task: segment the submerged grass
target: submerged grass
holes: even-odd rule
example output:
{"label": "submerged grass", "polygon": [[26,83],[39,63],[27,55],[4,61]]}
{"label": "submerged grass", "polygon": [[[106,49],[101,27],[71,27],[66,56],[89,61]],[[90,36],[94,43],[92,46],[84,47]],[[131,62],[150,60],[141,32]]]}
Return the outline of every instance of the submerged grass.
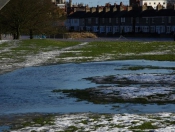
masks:
{"label": "submerged grass", "polygon": [[118,70],[137,70],[150,69],[164,69],[175,70],[175,67],[163,67],[153,66],[149,65],[151,66],[126,66],[121,69],[115,69]]}

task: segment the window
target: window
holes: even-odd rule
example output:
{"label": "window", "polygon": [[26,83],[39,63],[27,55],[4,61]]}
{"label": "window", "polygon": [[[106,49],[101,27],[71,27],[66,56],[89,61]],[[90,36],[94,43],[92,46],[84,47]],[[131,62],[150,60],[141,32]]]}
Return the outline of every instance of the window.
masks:
{"label": "window", "polygon": [[88,24],[91,24],[91,18],[88,18]]}
{"label": "window", "polygon": [[78,23],[78,20],[76,19],[74,19],[74,23]]}
{"label": "window", "polygon": [[121,22],[125,22],[125,18],[121,18]]}
{"label": "window", "polygon": [[154,23],[154,18],[152,18],[152,23]]}
{"label": "window", "polygon": [[114,26],[116,27],[114,27],[114,32],[119,32],[119,27]]}
{"label": "window", "polygon": [[116,18],[116,23],[118,23],[118,18]]}
{"label": "window", "polygon": [[105,19],[103,17],[102,19],[102,23],[105,23]]}
{"label": "window", "polygon": [[133,22],[133,17],[131,17],[131,25]]}
{"label": "window", "polygon": [[163,26],[162,25],[160,29],[162,34],[163,33],[165,32],[165,27]]}
{"label": "window", "polygon": [[111,18],[109,18],[109,23],[111,23]]}
{"label": "window", "polygon": [[95,19],[96,24],[98,24],[98,18]]}
{"label": "window", "polygon": [[168,17],[168,23],[171,23],[171,17]]}
{"label": "window", "polygon": [[139,17],[136,18],[136,23],[139,23]]}
{"label": "window", "polygon": [[82,23],[84,26],[85,21],[86,20],[82,19]]}
{"label": "window", "polygon": [[155,32],[155,27],[153,26],[150,27],[150,32],[153,33]]}
{"label": "window", "polygon": [[147,24],[149,19],[147,18],[146,18],[146,22]]}
{"label": "window", "polygon": [[169,26],[167,26],[167,33],[170,33],[171,31],[171,27]]}
{"label": "window", "polygon": [[112,27],[110,27],[112,26],[108,27],[108,31],[111,32],[112,32]]}
{"label": "window", "polygon": [[100,32],[105,32],[105,27],[103,26],[101,27],[100,28]]}
{"label": "window", "polygon": [[142,29],[143,32],[149,32],[149,27],[147,26],[143,26]]}
{"label": "window", "polygon": [[131,32],[132,31],[132,27],[128,26],[125,27],[125,32]]}
{"label": "window", "polygon": [[164,17],[162,17],[162,23],[164,23],[165,19],[164,21]]}
{"label": "window", "polygon": [[98,27],[96,26],[93,27],[93,32],[97,32],[98,31]]}
{"label": "window", "polygon": [[107,26],[106,28],[106,32],[112,32],[112,27],[111,26]]}
{"label": "window", "polygon": [[87,31],[90,31],[91,29],[91,27],[87,27],[89,26],[86,27]]}

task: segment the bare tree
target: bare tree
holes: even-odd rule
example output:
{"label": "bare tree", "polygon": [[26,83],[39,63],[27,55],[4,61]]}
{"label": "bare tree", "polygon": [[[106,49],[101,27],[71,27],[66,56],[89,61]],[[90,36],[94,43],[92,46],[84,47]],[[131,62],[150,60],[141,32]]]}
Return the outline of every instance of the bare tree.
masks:
{"label": "bare tree", "polygon": [[13,34],[14,38],[15,39],[19,39],[21,32],[26,32],[24,33],[30,32],[30,38],[33,38],[33,33],[36,32],[34,33],[44,34],[50,31],[52,31],[53,27],[53,23],[54,19],[58,18],[56,13],[55,12],[56,7],[52,3],[50,0],[11,0],[1,11],[0,17],[2,26],[3,26],[3,31],[9,32]]}

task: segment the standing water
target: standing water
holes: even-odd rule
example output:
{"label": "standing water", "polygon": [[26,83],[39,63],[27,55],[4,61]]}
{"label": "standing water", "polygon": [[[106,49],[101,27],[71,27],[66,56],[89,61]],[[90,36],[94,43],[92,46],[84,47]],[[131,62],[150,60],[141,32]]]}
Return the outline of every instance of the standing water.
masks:
{"label": "standing water", "polygon": [[[6,74],[0,75],[0,115],[13,113],[15,114],[19,113],[38,112],[54,113],[56,112],[60,113],[79,112],[88,112],[111,113],[143,113],[166,112],[174,112],[175,106],[174,104],[165,104],[161,105],[155,104],[137,104],[131,103],[99,104],[95,104],[85,101],[80,101],[78,102],[76,98],[71,98],[59,93],[53,93],[52,91],[56,89],[83,89],[92,87],[96,87],[100,85],[84,79],[85,78],[97,76],[101,76],[139,74],[145,73],[150,74],[154,73],[159,74],[170,74],[174,73],[174,70],[168,67],[175,67],[175,62],[159,61],[133,60],[127,60],[125,61],[115,61],[95,62],[75,64],[73,63],[63,64],[47,66],[33,67],[29,67],[17,70]],[[161,67],[157,68],[148,69],[146,68],[138,70],[134,70],[122,69],[127,66],[133,67],[136,66],[142,66],[146,67],[150,66]],[[113,108],[114,105],[118,107]]]}

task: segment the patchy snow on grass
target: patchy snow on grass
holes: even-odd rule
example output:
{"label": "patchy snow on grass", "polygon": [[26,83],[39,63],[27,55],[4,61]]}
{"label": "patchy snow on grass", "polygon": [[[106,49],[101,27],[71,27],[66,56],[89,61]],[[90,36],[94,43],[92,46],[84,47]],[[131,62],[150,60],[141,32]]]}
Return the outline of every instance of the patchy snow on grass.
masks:
{"label": "patchy snow on grass", "polygon": [[51,132],[60,131],[72,131],[76,132],[80,131],[87,132],[119,132],[117,131],[126,132],[140,131],[163,132],[171,132],[175,131],[175,122],[174,124],[175,114],[173,113],[165,113],[145,114],[140,115],[136,114],[126,114],[128,113],[122,114],[113,114],[115,115],[107,114],[99,114],[85,113],[81,114],[70,114],[60,115],[55,117],[54,125],[48,125],[37,127],[33,126],[26,127],[18,130],[14,130],[10,132],[29,132],[34,131],[38,132],[43,131]]}
{"label": "patchy snow on grass", "polygon": [[162,83],[175,84],[175,75],[171,75],[155,74],[127,74],[125,75],[115,76],[115,79],[113,80],[118,80],[125,79],[131,81],[135,81],[139,83],[146,83],[144,84],[149,83],[154,83],[154,84],[158,83]]}
{"label": "patchy snow on grass", "polygon": [[[66,62],[74,61],[78,59],[86,59],[89,57],[79,57],[59,58],[59,56],[63,53],[79,53],[82,51],[72,51],[72,48],[73,49],[77,49],[87,44],[88,44],[88,42],[84,42],[80,44],[75,46],[69,47],[64,48],[60,50],[54,50],[45,52],[41,52],[35,55],[34,54],[23,56],[19,56],[25,61],[17,61],[16,63],[14,59],[7,61],[8,58],[4,58],[0,60],[1,65],[0,66],[0,73],[7,72],[5,71],[10,71],[18,68],[34,66],[39,66],[44,64],[53,63],[54,63],[60,60],[64,60]],[[10,53],[11,49],[17,46],[16,43],[16,41],[14,41],[14,44],[9,47],[5,48],[4,50],[0,50],[0,53],[5,52],[9,52],[8,55],[10,55]],[[70,49],[71,51],[69,51]],[[11,56],[13,56],[12,54]]]}
{"label": "patchy snow on grass", "polygon": [[10,40],[0,40],[0,44],[5,43],[3,42],[8,42]]}

